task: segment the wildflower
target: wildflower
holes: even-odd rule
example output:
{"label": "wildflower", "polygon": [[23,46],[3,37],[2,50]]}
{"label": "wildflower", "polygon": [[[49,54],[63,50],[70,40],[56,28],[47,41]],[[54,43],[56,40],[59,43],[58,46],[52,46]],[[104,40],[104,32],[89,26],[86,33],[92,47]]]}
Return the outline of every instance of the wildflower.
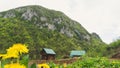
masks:
{"label": "wildflower", "polygon": [[15,48],[11,47],[8,49],[7,50],[7,54],[14,54],[19,55],[19,53]]}
{"label": "wildflower", "polygon": [[28,53],[29,50],[26,48],[28,47],[23,44],[14,44],[13,46],[8,49],[7,48],[7,53],[10,53],[15,51],[17,55],[18,54],[20,53],[20,54],[24,53]]}
{"label": "wildflower", "polygon": [[2,59],[15,58],[19,58],[19,54],[20,55],[23,53],[28,53],[28,51],[27,46],[26,46],[22,44],[14,44],[13,46],[8,49],[7,50],[7,54],[5,54],[2,58]]}
{"label": "wildflower", "polygon": [[27,68],[23,65],[18,64],[20,63],[15,63],[11,64],[7,64],[3,67],[6,68]]}
{"label": "wildflower", "polygon": [[3,59],[14,58],[18,58],[19,56],[15,54],[6,54],[1,58]]}
{"label": "wildflower", "polygon": [[0,54],[0,58],[1,58],[6,55],[4,54]]}
{"label": "wildflower", "polygon": [[67,66],[67,64],[65,63],[63,64],[64,68],[68,67]]}
{"label": "wildflower", "polygon": [[41,67],[46,68],[50,68],[50,66],[49,65],[44,63],[45,64],[40,64],[36,65],[39,67],[37,68],[43,68]]}

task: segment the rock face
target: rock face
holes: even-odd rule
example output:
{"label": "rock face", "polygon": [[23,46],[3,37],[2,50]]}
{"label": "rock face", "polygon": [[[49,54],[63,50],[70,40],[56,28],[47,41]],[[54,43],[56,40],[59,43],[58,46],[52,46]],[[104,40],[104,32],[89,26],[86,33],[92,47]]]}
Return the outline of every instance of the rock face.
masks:
{"label": "rock face", "polygon": [[4,18],[8,18],[15,17],[17,16],[11,11],[9,12],[7,12],[4,16]]}
{"label": "rock face", "polygon": [[[75,31],[74,33],[75,29],[77,32],[78,33],[82,34],[86,40],[88,37],[89,36],[91,35],[77,22],[72,20],[65,15],[63,13],[52,10],[49,10],[45,8],[38,6],[25,6],[27,7],[23,7],[14,9],[1,13],[0,12],[0,17],[9,18],[18,18],[23,20],[27,20],[31,22],[32,23],[33,23],[41,29],[41,28],[45,28],[46,27],[50,30],[56,30],[63,34],[67,35],[68,37],[72,37],[76,35]],[[85,35],[86,34],[88,35]]]}
{"label": "rock face", "polygon": [[[16,21],[11,21],[13,18],[13,20],[15,19],[21,21],[22,24],[18,23],[14,23],[13,25],[15,24],[19,26],[21,25],[22,28],[24,28],[24,30],[28,31],[27,34],[29,38],[24,41],[24,44],[26,40],[28,43],[32,43],[31,42],[33,43],[28,45],[30,45],[34,47],[31,52],[31,55],[34,50],[39,50],[40,47],[49,47],[56,50],[59,54],[62,54],[62,51],[68,54],[69,51],[75,49],[81,49],[85,50],[90,53],[91,48],[95,47],[94,48],[94,52],[95,51],[97,47],[98,48],[104,45],[105,44],[96,33],[91,34],[79,23],[73,20],[68,17],[63,13],[59,11],[51,10],[40,6],[34,5],[30,6],[21,7],[14,9],[3,12],[0,13],[0,18],[10,19],[11,22],[15,22]],[[20,38],[25,35],[19,35],[20,37],[18,38]],[[58,49],[55,47],[59,47]],[[14,41],[16,41],[15,39]],[[23,42],[23,40],[21,41]],[[34,49],[35,48],[37,49]]]}
{"label": "rock face", "polygon": [[23,13],[21,17],[25,19],[26,20],[31,20],[33,16],[37,16],[37,14],[31,10],[28,9],[25,13]]}

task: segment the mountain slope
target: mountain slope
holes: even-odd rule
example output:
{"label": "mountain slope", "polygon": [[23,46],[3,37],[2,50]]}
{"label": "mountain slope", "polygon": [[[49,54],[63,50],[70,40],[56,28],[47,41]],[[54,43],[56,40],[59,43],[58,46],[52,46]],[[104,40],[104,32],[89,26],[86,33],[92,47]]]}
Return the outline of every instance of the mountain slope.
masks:
{"label": "mountain slope", "polygon": [[[101,53],[105,51],[104,50],[106,44],[103,42],[102,41],[99,36],[95,33],[90,34],[82,25],[77,22],[73,20],[72,20],[63,13],[59,11],[51,10],[40,6],[34,5],[30,6],[26,6],[13,9],[3,12],[0,13],[0,25],[1,29],[0,34],[1,32],[0,38],[2,38],[2,41],[0,42],[0,46],[6,48],[14,43],[24,43],[28,45],[30,49],[30,57],[35,59],[41,55],[37,55],[40,53],[41,48],[47,47],[48,48],[52,48],[57,54],[57,56],[68,54],[72,50],[80,49],[86,51],[88,56],[97,56],[97,55],[102,56],[103,54]],[[1,49],[1,53],[3,51],[2,47]],[[9,42],[9,43],[6,42],[10,41]],[[93,54],[94,52],[94,55]]]}

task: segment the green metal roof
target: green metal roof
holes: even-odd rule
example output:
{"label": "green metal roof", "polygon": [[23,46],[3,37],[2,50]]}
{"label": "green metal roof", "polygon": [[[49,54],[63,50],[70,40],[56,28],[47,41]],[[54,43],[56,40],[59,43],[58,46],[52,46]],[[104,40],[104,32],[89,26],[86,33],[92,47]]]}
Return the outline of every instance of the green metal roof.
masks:
{"label": "green metal roof", "polygon": [[85,54],[85,51],[75,50],[73,50],[72,52],[71,50],[70,57],[76,56],[80,56]]}
{"label": "green metal roof", "polygon": [[42,49],[48,54],[56,54],[52,49],[44,48]]}

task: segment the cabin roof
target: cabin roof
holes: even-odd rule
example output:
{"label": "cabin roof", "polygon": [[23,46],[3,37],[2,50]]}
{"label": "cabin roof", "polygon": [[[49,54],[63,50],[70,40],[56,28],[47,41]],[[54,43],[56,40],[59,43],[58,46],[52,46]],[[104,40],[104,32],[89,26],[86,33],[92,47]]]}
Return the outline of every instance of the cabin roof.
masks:
{"label": "cabin roof", "polygon": [[76,56],[80,56],[85,54],[85,51],[81,50],[82,51],[78,50],[72,50],[70,54],[71,57]]}
{"label": "cabin roof", "polygon": [[44,48],[43,49],[46,53],[47,54],[56,54],[52,49]]}

